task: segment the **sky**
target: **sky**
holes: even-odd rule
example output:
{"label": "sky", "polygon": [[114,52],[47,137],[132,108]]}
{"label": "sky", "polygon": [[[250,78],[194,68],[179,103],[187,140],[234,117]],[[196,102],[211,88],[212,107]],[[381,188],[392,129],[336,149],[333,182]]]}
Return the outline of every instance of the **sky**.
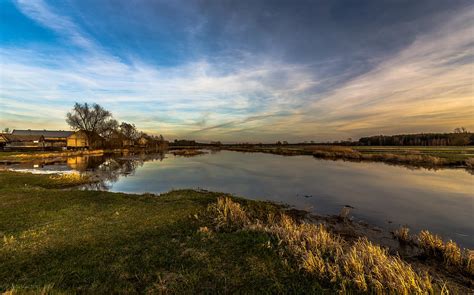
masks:
{"label": "sky", "polygon": [[162,134],[168,139],[220,140],[224,142],[329,141],[373,135],[427,132],[449,132],[461,126],[474,131],[474,3],[462,0],[327,0],[323,1],[237,0],[194,1],[98,0],[0,0],[0,128],[68,129],[64,116],[76,102],[98,103],[112,112],[117,120],[135,123],[138,128],[152,134]]}

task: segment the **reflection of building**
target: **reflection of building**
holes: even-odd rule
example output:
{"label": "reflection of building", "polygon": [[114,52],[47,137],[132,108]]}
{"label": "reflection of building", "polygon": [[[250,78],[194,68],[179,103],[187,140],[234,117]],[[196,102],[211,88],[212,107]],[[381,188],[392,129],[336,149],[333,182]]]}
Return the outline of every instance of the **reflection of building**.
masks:
{"label": "reflection of building", "polygon": [[89,140],[87,135],[85,131],[78,131],[74,133],[67,138],[67,147],[78,148],[88,148],[89,146]]}
{"label": "reflection of building", "polygon": [[40,136],[32,135],[22,135],[4,134],[0,134],[0,146],[7,150],[10,149],[44,149],[45,145],[44,137],[39,135]]}
{"label": "reflection of building", "polygon": [[67,165],[71,168],[75,170],[81,171],[85,171],[87,169],[88,163],[87,158],[83,156],[79,156],[75,157],[71,157],[67,158]]}
{"label": "reflection of building", "polygon": [[24,130],[20,130],[14,129],[11,134],[21,136],[42,136],[44,139],[44,147],[49,148],[60,148],[66,146],[68,136],[74,133],[73,131],[55,130],[30,130],[32,129]]}

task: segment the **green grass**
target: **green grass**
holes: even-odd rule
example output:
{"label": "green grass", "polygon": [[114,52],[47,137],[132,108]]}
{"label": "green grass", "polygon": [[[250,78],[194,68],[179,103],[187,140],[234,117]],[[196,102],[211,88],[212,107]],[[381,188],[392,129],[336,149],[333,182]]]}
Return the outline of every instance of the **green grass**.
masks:
{"label": "green grass", "polygon": [[[199,229],[210,224],[206,209],[220,194],[181,190],[157,196],[148,194],[138,195],[92,191],[51,189],[60,187],[47,176],[6,172],[0,172],[0,292],[11,290],[21,292],[33,291],[103,293],[143,293],[147,292],[194,293],[274,293],[289,292],[306,293],[321,290],[319,284],[281,259],[276,250],[267,247],[270,237],[264,233],[242,231],[214,234],[202,233]],[[257,203],[256,210],[262,206],[266,207],[265,203]]]}
{"label": "green grass", "polygon": [[[452,278],[453,274],[442,269],[432,268],[421,260],[413,270],[406,261],[363,239],[356,243],[344,239],[318,225],[299,223],[298,219],[286,222],[278,221],[282,208],[271,203],[247,200],[233,197],[222,203],[224,194],[204,191],[178,190],[160,195],[144,194],[140,195],[71,189],[71,187],[87,180],[76,177],[62,177],[0,171],[0,292],[22,293],[62,294],[88,293],[95,294],[124,293],[128,294],[161,293],[181,294],[224,293],[293,293],[297,294],[332,293],[343,290],[356,293],[370,290],[383,293],[388,290],[385,284],[394,279],[406,283],[420,280],[414,272],[430,270],[435,292],[446,282],[455,293],[465,293],[470,290],[468,284]],[[317,253],[329,268],[323,270],[312,259]],[[456,248],[450,247],[449,257],[458,257]],[[472,269],[472,259],[469,257],[467,268]],[[362,276],[367,284],[357,285]],[[392,282],[390,291],[399,288]]]}

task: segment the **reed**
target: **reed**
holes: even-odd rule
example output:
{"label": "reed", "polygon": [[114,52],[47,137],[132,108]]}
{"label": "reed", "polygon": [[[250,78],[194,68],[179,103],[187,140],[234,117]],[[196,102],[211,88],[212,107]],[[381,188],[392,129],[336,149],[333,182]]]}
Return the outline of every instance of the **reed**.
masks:
{"label": "reed", "polygon": [[425,256],[442,259],[446,267],[454,267],[455,270],[460,270],[470,275],[474,275],[474,251],[467,249],[462,250],[454,241],[450,240],[445,242],[438,236],[433,234],[425,230],[419,233],[417,239],[418,245],[424,252]]}
{"label": "reed", "polygon": [[412,240],[411,239],[409,232],[409,228],[405,226],[403,226],[393,232],[394,235],[397,240],[402,243],[408,243]]}
{"label": "reed", "polygon": [[374,244],[363,238],[351,245],[341,237],[330,232],[322,224],[300,223],[283,213],[278,216],[272,214],[264,221],[252,218],[239,204],[227,198],[219,198],[217,202],[211,209],[215,214],[215,222],[218,229],[224,225],[229,228],[229,222],[234,229],[242,229],[254,231],[263,231],[277,238],[279,247],[282,247],[283,253],[291,258],[298,267],[323,282],[334,285],[342,292],[348,289],[360,292],[369,292],[378,294],[393,293],[407,294],[412,293],[433,293],[433,288],[430,277],[426,274],[418,274],[412,267],[397,256],[389,255],[386,249]]}

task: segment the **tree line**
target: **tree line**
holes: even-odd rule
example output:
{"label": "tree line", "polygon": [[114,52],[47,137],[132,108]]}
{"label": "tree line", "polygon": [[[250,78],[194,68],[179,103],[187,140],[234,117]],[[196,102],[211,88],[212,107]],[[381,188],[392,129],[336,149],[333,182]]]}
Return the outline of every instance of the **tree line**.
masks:
{"label": "tree line", "polygon": [[456,128],[454,133],[437,133],[415,134],[405,134],[388,136],[380,135],[360,138],[356,144],[366,146],[457,146],[474,145],[474,134],[463,128]]}
{"label": "tree line", "polygon": [[118,147],[122,146],[125,140],[135,143],[142,138],[146,139],[147,145],[151,145],[164,143],[164,139],[162,135],[157,136],[148,134],[138,130],[133,123],[123,122],[119,123],[115,118],[114,120],[112,113],[96,103],[90,104],[86,103],[82,104],[76,102],[72,110],[66,114],[66,122],[73,130],[80,131],[84,131],[90,141],[94,141],[99,137],[105,141],[105,145],[109,147]]}

